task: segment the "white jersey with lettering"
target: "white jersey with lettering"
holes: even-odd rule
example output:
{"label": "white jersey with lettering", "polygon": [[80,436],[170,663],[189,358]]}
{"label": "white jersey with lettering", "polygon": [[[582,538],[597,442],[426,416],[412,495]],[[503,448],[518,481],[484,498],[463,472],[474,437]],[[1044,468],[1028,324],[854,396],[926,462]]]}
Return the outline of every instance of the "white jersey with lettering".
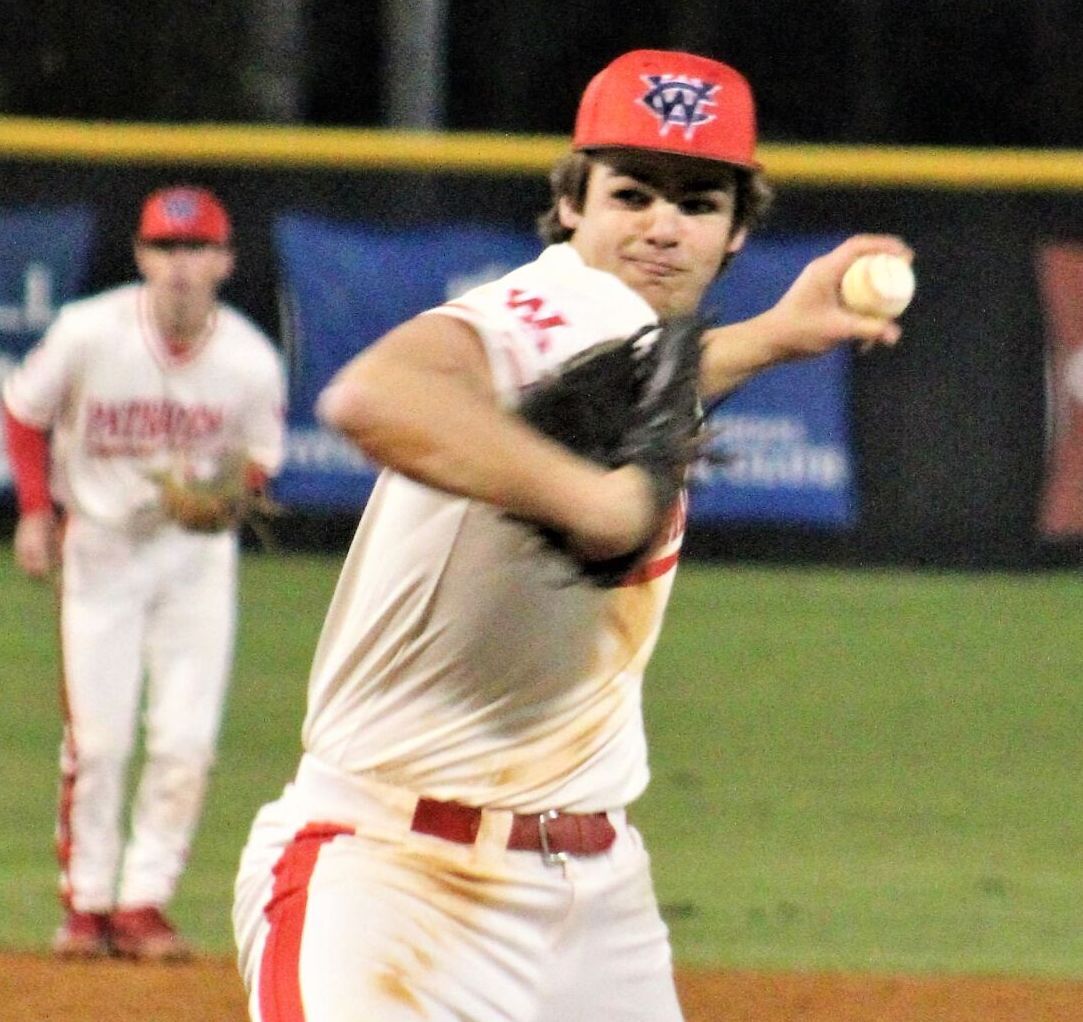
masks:
{"label": "white jersey with lettering", "polygon": [[[170,900],[186,859],[216,743],[232,661],[236,611],[237,539],[234,529],[208,535],[187,531],[164,518],[153,474],[180,460],[196,472],[211,474],[222,454],[242,452],[272,475],[283,459],[284,376],[274,345],[239,313],[219,303],[201,341],[182,355],[174,354],[152,321],[146,287],[132,283],[65,306],[37,346],[5,381],[4,400],[16,419],[52,433],[51,489],[68,514],[61,560],[61,636],[65,718],[58,837],[62,898],[75,911],[105,913],[116,907],[163,906]],[[141,718],[145,724],[146,757],[132,810],[130,839],[123,841],[125,777]]]}
{"label": "white jersey with lettering", "polygon": [[[683,528],[683,506],[647,566],[614,590],[572,583],[572,568],[562,556],[546,551],[533,529],[510,520],[493,507],[422,486],[391,471],[379,478],[342,571],[314,659],[303,738],[307,752],[348,774],[361,774],[438,799],[531,812],[552,809],[591,813],[625,806],[640,794],[647,781],[645,737],[641,717],[641,677],[655,643],[670,590]],[[432,311],[470,323],[485,344],[500,399],[511,408],[522,390],[571,356],[609,338],[629,335],[657,318],[647,304],[615,277],[587,267],[570,245],[545,249],[539,259]]]}
{"label": "white jersey with lettering", "polygon": [[241,451],[272,475],[283,458],[282,420],[284,393],[281,367],[273,346],[253,324],[230,306],[219,303],[204,338],[190,350],[174,354],[152,320],[145,286],[128,284],[64,306],[40,343],[5,381],[4,398],[13,416],[32,426],[52,430],[52,486],[54,497],[72,513],[114,530],[145,532],[156,520],[158,486],[152,477],[182,458],[196,474],[211,474],[224,453]]}

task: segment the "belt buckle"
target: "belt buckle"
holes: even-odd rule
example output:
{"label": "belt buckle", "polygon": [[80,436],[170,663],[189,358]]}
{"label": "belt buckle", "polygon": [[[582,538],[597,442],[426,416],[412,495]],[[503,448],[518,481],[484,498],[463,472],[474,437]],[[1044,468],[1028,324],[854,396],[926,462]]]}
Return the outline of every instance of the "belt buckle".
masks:
{"label": "belt buckle", "polygon": [[549,842],[548,827],[549,822],[558,818],[560,814],[558,810],[552,809],[538,814],[538,827],[542,858],[546,865],[562,865],[566,863],[569,857],[566,852],[555,852],[551,850]]}

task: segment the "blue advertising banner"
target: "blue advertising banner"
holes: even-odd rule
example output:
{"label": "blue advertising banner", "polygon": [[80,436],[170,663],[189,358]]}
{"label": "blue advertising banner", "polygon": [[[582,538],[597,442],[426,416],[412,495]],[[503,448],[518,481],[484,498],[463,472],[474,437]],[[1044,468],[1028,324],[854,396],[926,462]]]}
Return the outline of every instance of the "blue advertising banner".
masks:
{"label": "blue advertising banner", "polygon": [[[408,317],[499,276],[538,254],[541,243],[530,234],[459,224],[392,231],[292,215],[276,222],[275,238],[293,320],[288,352],[291,378],[289,447],[286,465],[275,486],[276,497],[290,506],[314,509],[359,510],[371,489],[376,473],[349,443],[317,425],[312,412],[316,397],[335,371],[359,350]],[[853,522],[854,501],[846,394],[849,354],[838,351],[829,356],[771,370],[748,383],[711,414],[711,427],[718,434],[713,446],[725,463],[699,469],[693,483],[690,509],[694,522],[737,520],[846,526]],[[819,235],[789,235],[753,240],[708,296],[706,307],[717,322],[731,322],[753,316],[771,306],[810,259],[830,249],[840,239]]]}
{"label": "blue advertising banner", "polygon": [[[693,522],[728,520],[845,528],[856,523],[856,507],[848,398],[851,351],[842,348],[812,360],[776,367],[752,379],[713,410],[708,426],[717,436],[711,448],[719,463],[699,467],[690,494],[690,517]],[[726,323],[748,319],[771,307],[810,260],[836,246],[843,238],[824,235],[790,235],[753,239],[709,294],[704,308],[716,311],[717,322]]]}
{"label": "blue advertising banner", "polygon": [[[86,275],[94,222],[92,212],[84,205],[57,207],[22,207],[18,209],[0,209],[0,381],[17,364],[53,319],[60,305],[79,296]],[[0,490],[8,490],[12,482],[3,446],[0,442]]]}
{"label": "blue advertising banner", "polygon": [[275,498],[290,506],[315,509],[357,510],[365,503],[375,478],[375,471],[352,446],[314,421],[315,399],[337,369],[367,345],[403,321],[537,257],[542,243],[528,234],[461,224],[390,230],[291,215],[275,221],[275,240],[292,317],[287,348],[290,372],[289,437],[286,463],[275,483]]}

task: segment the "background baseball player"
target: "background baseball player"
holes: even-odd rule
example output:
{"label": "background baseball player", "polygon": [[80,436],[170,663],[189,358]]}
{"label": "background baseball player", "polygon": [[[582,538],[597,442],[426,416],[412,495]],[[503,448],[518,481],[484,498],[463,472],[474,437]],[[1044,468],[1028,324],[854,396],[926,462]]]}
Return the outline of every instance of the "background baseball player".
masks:
{"label": "background baseball player", "polygon": [[[744,78],[724,64],[685,53],[637,50],[616,60],[591,82],[580,103],[572,154],[553,171],[554,207],[541,223],[549,246],[539,259],[397,328],[343,369],[320,398],[319,414],[384,466],[347,558],[316,650],[303,729],[304,753],[294,782],[256,817],[238,877],[233,920],[253,1019],[262,1022],[465,1022],[673,1022],[679,1018],[667,932],[655,903],[646,852],[624,811],[648,783],[640,688],[671,588],[684,527],[679,468],[695,426],[696,399],[722,395],[765,366],[826,351],[851,338],[891,345],[900,337],[897,323],[847,312],[837,292],[850,261],[868,250],[911,254],[897,238],[859,235],[807,266],[775,308],[748,322],[704,333],[686,375],[688,325],[651,326],[692,313],[721,266],[740,249],[769,195],[756,162],[753,99]],[[609,464],[575,454],[569,445],[619,432]]]}
{"label": "background baseball player", "polygon": [[[133,253],[143,280],[67,305],[3,388],[7,433],[20,513],[15,536],[16,563],[31,576],[44,577],[59,563],[64,721],[57,840],[66,917],[54,940],[59,955],[98,955],[112,951],[137,958],[183,958],[190,950],[164,915],[186,858],[212,760],[231,663],[236,608],[237,516],[247,493],[258,491],[282,460],[284,380],[277,352],[256,326],[216,298],[234,266],[229,217],[220,202],[206,190],[179,186],[152,193],[143,206]],[[125,847],[120,828],[127,771],[146,674],[145,761],[131,813],[131,835]],[[64,525],[60,550],[54,501],[64,510]]]}

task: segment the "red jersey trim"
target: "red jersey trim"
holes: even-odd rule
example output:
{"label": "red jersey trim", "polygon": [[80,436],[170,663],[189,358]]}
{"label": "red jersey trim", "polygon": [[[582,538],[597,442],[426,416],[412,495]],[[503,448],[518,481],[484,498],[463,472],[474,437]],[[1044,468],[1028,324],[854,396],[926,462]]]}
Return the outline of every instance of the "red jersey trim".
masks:
{"label": "red jersey trim", "polygon": [[688,501],[687,490],[682,490],[670,511],[655,548],[658,550],[677,543],[677,548],[667,555],[654,557],[630,572],[618,585],[622,586],[636,585],[651,581],[663,575],[676,566],[680,553],[680,542],[683,537],[687,521]]}
{"label": "red jersey trim", "polygon": [[675,567],[679,558],[679,550],[651,561],[632,571],[619,583],[619,587],[623,587],[641,584],[652,581],[662,576]]}
{"label": "red jersey trim", "polygon": [[147,288],[143,285],[138,292],[138,319],[144,340],[156,360],[165,368],[178,368],[194,361],[207,345],[216,328],[218,312],[217,305],[213,307],[202,334],[193,342],[187,345],[179,345],[164,336],[159,329],[150,306]]}

